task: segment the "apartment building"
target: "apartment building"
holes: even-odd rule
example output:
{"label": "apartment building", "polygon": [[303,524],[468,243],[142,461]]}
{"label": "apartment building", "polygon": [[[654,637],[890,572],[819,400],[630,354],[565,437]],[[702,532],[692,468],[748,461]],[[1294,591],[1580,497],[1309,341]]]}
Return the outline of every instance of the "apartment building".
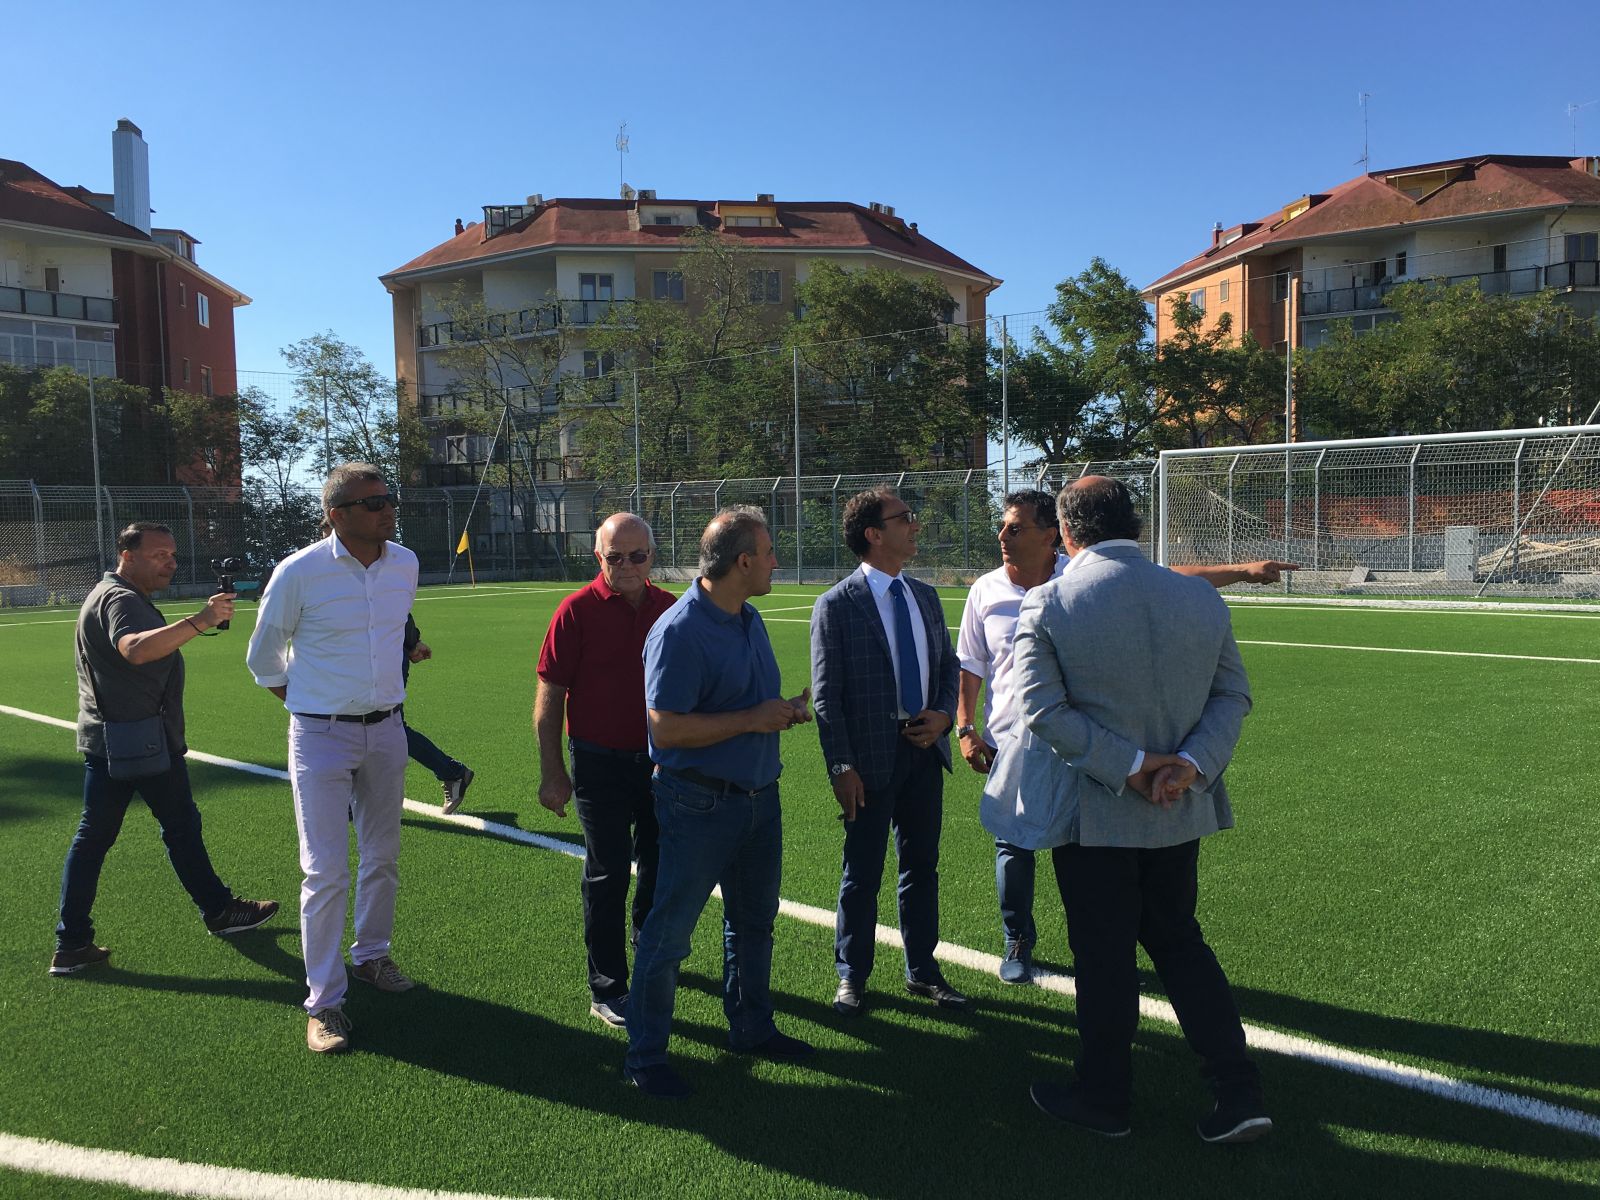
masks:
{"label": "apartment building", "polygon": [[[622,199],[529,197],[521,204],[483,206],[481,222],[457,222],[450,238],[380,278],[392,297],[396,374],[426,422],[449,415],[457,379],[444,362],[444,352],[469,335],[453,326],[440,302],[458,288],[490,309],[515,337],[543,337],[559,326],[567,338],[561,373],[594,377],[612,366],[585,345],[587,334],[603,322],[627,320],[629,307],[640,300],[689,301],[677,265],[686,229],[704,229],[754,252],[751,287],[778,317],[795,311],[795,289],[819,259],[850,269],[881,267],[938,278],[950,295],[947,320],[958,323],[984,320],[986,296],[1001,282],[933,241],[889,206],[836,201],[791,203],[763,193],[750,200],[659,199],[654,191],[626,189]],[[423,481],[438,484],[471,482],[481,469],[487,438],[439,436]],[[570,462],[573,429],[561,431],[559,452],[536,467],[543,479],[582,468]],[[514,403],[554,410],[556,396],[549,392],[511,397]]]}
{"label": "apartment building", "polygon": [[1384,305],[1385,294],[1401,283],[1419,280],[1476,281],[1485,292],[1514,295],[1553,289],[1582,316],[1600,313],[1600,157],[1485,155],[1362,174],[1327,191],[1302,195],[1255,221],[1213,229],[1210,247],[1151,283],[1142,294],[1155,307],[1158,342],[1172,334],[1171,298],[1183,294],[1203,310],[1205,329],[1229,312],[1235,331],[1248,331],[1265,346],[1279,350],[1317,347],[1341,321],[1360,332],[1395,316]]}
{"label": "apartment building", "polygon": [[26,163],[0,158],[0,360],[28,367],[67,366],[145,386],[157,393],[167,386],[203,394],[231,394],[237,389],[233,309],[249,304],[250,297],[200,267],[196,260],[197,238],[182,229],[153,227],[148,150],[140,129],[124,118],[112,134],[114,191],[60,185]]}

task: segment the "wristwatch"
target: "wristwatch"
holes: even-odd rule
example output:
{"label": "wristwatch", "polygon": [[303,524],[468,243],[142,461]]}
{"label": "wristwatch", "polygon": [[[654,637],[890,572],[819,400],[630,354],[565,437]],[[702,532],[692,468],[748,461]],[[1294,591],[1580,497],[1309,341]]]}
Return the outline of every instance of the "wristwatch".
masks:
{"label": "wristwatch", "polygon": [[959,740],[968,735],[976,732],[976,725],[969,723],[959,726],[955,731],[955,737]]}
{"label": "wristwatch", "polygon": [[848,772],[854,770],[853,765],[848,763],[835,763],[829,767],[830,776],[836,778]]}

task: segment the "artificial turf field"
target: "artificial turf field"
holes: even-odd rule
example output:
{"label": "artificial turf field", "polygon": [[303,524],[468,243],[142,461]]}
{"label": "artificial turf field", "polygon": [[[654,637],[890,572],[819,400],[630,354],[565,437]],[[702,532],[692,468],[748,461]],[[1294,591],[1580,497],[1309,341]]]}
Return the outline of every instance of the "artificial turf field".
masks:
{"label": "artificial turf field", "polygon": [[[898,951],[882,945],[864,1020],[834,1017],[831,928],[780,916],[773,974],[780,1026],[820,1050],[802,1067],[726,1055],[715,900],[702,920],[680,990],[672,1050],[697,1095],[681,1105],[651,1101],[619,1082],[624,1036],[588,1016],[576,859],[407,812],[395,958],[426,986],[396,997],[351,985],[356,1052],[328,1058],[306,1052],[296,909],[299,875],[287,783],[190,760],[213,861],[240,895],[281,899],[285,910],[263,929],[232,939],[209,938],[167,865],[154,822],[136,805],[108,861],[95,911],[98,940],[115,950],[110,966],[63,980],[46,976],[61,864],[80,807],[81,767],[68,730],[0,713],[0,818],[7,870],[0,877],[0,1133],[289,1176],[505,1195],[904,1196],[1055,1193],[1107,1196],[1593,1195],[1600,1182],[1600,835],[1588,749],[1600,663],[1600,615],[1461,613],[1236,605],[1233,616],[1257,702],[1229,775],[1239,828],[1207,840],[1201,859],[1201,916],[1249,1023],[1492,1089],[1487,1110],[1298,1056],[1259,1052],[1277,1132],[1254,1147],[1205,1147],[1191,1132],[1205,1093],[1177,1028],[1146,1019],[1138,1036],[1133,1137],[1109,1143],[1052,1122],[1032,1108],[1027,1083],[1066,1076],[1075,1047],[1070,997],[947,963],[973,1009],[954,1017],[899,992]],[[540,809],[530,716],[536,647],[564,586],[531,584],[424,590],[415,612],[435,659],[414,669],[407,719],[477,771],[466,813],[577,843],[577,825]],[[242,605],[231,632],[186,650],[191,749],[279,769],[286,765],[282,710],[242,666],[253,609]],[[838,883],[840,834],[812,725],[784,734],[785,898],[831,911]],[[978,778],[961,763],[946,787],[941,906],[944,941],[993,954],[1001,950],[990,841],[977,821]],[[0,704],[69,721],[75,715],[71,611],[0,612]],[[790,694],[808,681],[807,616],[817,589],[782,585],[760,601]],[[139,1194],[124,1187],[0,1170],[0,1197],[107,1197]],[[1037,914],[1043,963],[1070,966],[1048,858],[1041,857]],[[1580,1129],[1561,1130],[1503,1111],[1524,1096],[1560,1107]],[[413,764],[406,795],[436,804],[439,785]],[[946,615],[958,622],[963,593],[947,589]]]}

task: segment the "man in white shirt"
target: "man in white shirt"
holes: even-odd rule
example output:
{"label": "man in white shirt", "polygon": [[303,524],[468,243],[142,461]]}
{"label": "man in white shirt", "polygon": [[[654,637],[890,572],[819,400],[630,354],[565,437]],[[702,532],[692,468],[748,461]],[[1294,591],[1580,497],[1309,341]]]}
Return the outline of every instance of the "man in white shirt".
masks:
{"label": "man in white shirt", "polygon": [[404,698],[401,664],[405,621],[415,597],[419,567],[414,553],[392,541],[397,503],[380,471],[368,463],[335,466],[324,485],[322,503],[333,533],[278,563],[262,599],[246,660],[256,682],[280,698],[289,712],[288,753],[302,868],[301,929],[307,977],[308,1047],[317,1052],[342,1051],[349,1047],[350,1022],[342,1010],[348,981],[340,948],[349,889],[348,828],[354,823],[359,853],[352,960],[354,976],[382,991],[401,993],[414,985],[390,959],[407,744],[399,708]]}
{"label": "man in white shirt", "polygon": [[[1028,591],[1061,575],[1070,562],[1062,552],[1055,495],[1041,490],[1023,489],[1006,495],[999,530],[1003,566],[978,578],[973,584],[964,607],[957,644],[961,672],[955,731],[963,757],[976,772],[987,775],[1001,738],[1020,731],[1013,675],[1013,641],[1022,600]],[[1032,951],[1037,937],[1032,908],[1035,884],[1035,853],[996,836],[996,883],[1006,948],[998,973],[1002,981],[1020,985],[1032,982]],[[1203,578],[1219,589],[1234,583],[1277,583],[1283,570],[1297,570],[1297,564],[1266,560],[1215,566],[1183,566],[1172,568],[1179,573]],[[977,700],[987,683],[982,730],[976,724]]]}

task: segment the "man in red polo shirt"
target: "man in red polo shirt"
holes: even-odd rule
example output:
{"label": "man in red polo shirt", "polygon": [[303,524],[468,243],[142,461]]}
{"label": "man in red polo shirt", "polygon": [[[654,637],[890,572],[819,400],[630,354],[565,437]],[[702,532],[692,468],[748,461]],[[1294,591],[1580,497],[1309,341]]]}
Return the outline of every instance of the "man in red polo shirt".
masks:
{"label": "man in red polo shirt", "polygon": [[[638,861],[638,880],[631,912],[635,940],[651,906],[656,877],[658,829],[654,813],[644,688],[643,647],[653,623],[674,604],[675,597],[649,582],[655,543],[649,525],[632,513],[615,513],[604,521],[594,539],[600,574],[589,585],[566,597],[558,607],[545,636],[538,663],[539,684],[532,718],[539,745],[541,805],[564,818],[568,799],[573,797],[586,842],[582,894],[592,1015],[613,1026],[625,1028],[628,979],[625,914],[631,862]],[[560,744],[563,718],[567,725],[572,765],[569,777]]]}

